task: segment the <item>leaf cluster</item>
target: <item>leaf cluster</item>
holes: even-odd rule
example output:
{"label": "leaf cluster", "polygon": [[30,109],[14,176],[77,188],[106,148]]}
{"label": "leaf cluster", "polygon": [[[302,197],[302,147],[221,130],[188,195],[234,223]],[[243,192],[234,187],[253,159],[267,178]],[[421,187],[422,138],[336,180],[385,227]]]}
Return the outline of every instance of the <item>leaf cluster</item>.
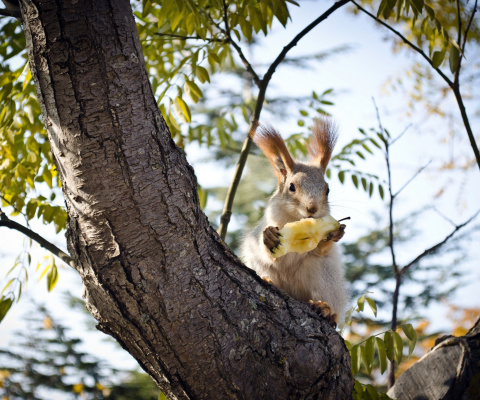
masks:
{"label": "leaf cluster", "polygon": [[[25,40],[18,21],[2,21],[0,39],[1,43],[0,48],[0,105],[0,187],[1,205],[13,207],[12,217],[21,213],[27,221],[35,217],[42,218],[45,223],[53,223],[57,233],[65,228],[66,218],[66,213],[63,207],[52,203],[56,196],[55,191],[51,192],[50,199],[38,194],[39,185],[44,184],[50,189],[59,188],[60,184],[54,164],[44,125],[40,118],[40,109],[28,64],[25,60]],[[15,64],[21,64],[18,68],[11,68]]]}
{"label": "leaf cluster", "polygon": [[[401,363],[404,358],[404,342],[408,343],[408,358],[412,355],[414,349],[417,341],[417,335],[415,330],[411,324],[405,324],[400,327],[405,336],[404,340],[396,330],[389,330],[372,335],[355,344],[345,339],[345,343],[350,353],[352,371],[353,375],[358,375],[362,368],[370,377],[373,369],[379,369],[381,375],[387,370],[388,361],[395,361],[397,365]],[[369,384],[365,385],[355,379],[355,384],[353,394],[354,400],[390,399],[387,395],[379,392],[373,385]],[[351,317],[353,312],[363,312],[366,304],[377,317],[377,306],[374,300],[365,293],[357,300],[357,304],[349,310],[346,320],[346,324],[351,324]]]}

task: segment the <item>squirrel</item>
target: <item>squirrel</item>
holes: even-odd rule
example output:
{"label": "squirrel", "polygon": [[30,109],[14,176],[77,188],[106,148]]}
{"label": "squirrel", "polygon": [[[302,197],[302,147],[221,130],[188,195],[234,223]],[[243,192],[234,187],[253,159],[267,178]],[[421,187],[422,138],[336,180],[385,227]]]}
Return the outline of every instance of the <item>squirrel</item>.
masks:
{"label": "squirrel", "polygon": [[292,252],[275,259],[270,253],[281,244],[279,230],[287,223],[297,221],[303,218],[320,218],[330,214],[328,199],[329,189],[324,177],[337,139],[336,127],[330,119],[325,118],[315,121],[308,145],[309,160],[305,162],[293,160],[280,134],[272,126],[264,126],[251,135],[253,140],[266,156],[274,168],[278,179],[278,187],[267,203],[264,216],[255,228],[244,236],[241,248],[241,257],[249,268],[255,270],[260,277],[285,291],[295,299],[309,303],[314,310],[325,318],[334,328],[339,321],[343,322],[348,297],[346,292],[343,269],[336,244],[344,235],[345,225],[341,224],[338,230],[329,234],[327,238],[319,243],[315,249],[303,254]]}

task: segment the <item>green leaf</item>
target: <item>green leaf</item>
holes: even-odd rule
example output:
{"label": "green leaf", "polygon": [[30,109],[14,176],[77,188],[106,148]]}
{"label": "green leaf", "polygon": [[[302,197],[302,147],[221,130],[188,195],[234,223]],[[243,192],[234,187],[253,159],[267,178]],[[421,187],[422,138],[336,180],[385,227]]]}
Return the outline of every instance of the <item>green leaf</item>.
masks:
{"label": "green leaf", "polygon": [[203,94],[199,87],[192,81],[188,80],[186,80],[184,86],[184,91],[190,98],[194,103],[197,103],[199,99],[203,97]]}
{"label": "green leaf", "polygon": [[369,370],[369,374],[371,373],[371,369],[374,361],[375,351],[375,337],[372,336],[367,339],[365,346],[365,353],[366,359],[369,365],[370,366],[366,368]]}
{"label": "green leaf", "polygon": [[356,188],[358,188],[358,177],[356,175],[352,175],[351,178],[353,183]]}
{"label": "green leaf", "polygon": [[401,328],[405,334],[408,339],[409,349],[409,356],[411,355],[415,347],[417,339],[417,335],[415,330],[412,325],[413,324],[406,324],[401,326]]}
{"label": "green leaf", "polygon": [[47,276],[47,287],[49,293],[55,286],[58,280],[58,273],[57,268],[54,260],[52,256],[53,262],[53,263]]}
{"label": "green leaf", "polygon": [[430,19],[433,21],[435,17],[435,12],[432,7],[431,7],[427,4],[424,5],[424,6],[427,13]]}
{"label": "green leaf", "polygon": [[253,29],[251,23],[244,18],[240,18],[240,20],[239,21],[241,30],[244,36],[247,40],[249,42],[253,41],[252,40],[252,35]]}
{"label": "green leaf", "polygon": [[357,304],[359,311],[364,311],[365,295],[366,294],[362,295],[357,301]]}
{"label": "green leaf", "polygon": [[376,342],[379,355],[380,369],[382,374],[386,371],[387,367],[387,357],[385,344],[383,340],[377,337],[376,338]]}
{"label": "green leaf", "polygon": [[375,318],[377,315],[377,307],[375,302],[372,298],[368,297],[365,297],[365,299],[371,309],[374,314]]}
{"label": "green leaf", "polygon": [[403,358],[403,341],[401,337],[397,332],[393,332],[393,338],[394,346],[395,358],[397,363],[400,364]]}
{"label": "green leaf", "polygon": [[166,396],[163,392],[160,392],[159,397],[158,395],[158,400],[168,400]]}
{"label": "green leaf", "polygon": [[384,199],[384,190],[382,185],[380,184],[379,183],[378,190],[379,188],[379,193],[382,200]]}
{"label": "green leaf", "polygon": [[33,218],[34,218],[37,208],[38,204],[36,200],[31,200],[27,203],[26,210],[26,214],[28,219],[30,220]]}
{"label": "green leaf", "polygon": [[210,84],[210,77],[208,72],[205,68],[201,66],[197,66],[196,69],[196,74],[201,83],[209,82]]}
{"label": "green leaf", "polygon": [[360,351],[359,345],[354,345],[350,351],[351,363],[352,372],[354,375],[358,372],[360,368],[361,358],[359,353]]}
{"label": "green leaf", "polygon": [[367,181],[363,176],[361,179],[362,186],[365,191],[367,191]]}
{"label": "green leaf", "polygon": [[443,61],[445,56],[446,49],[444,48],[440,51],[436,51],[433,53],[432,60],[432,64],[434,68],[439,68]]}
{"label": "green leaf", "polygon": [[388,1],[386,0],[382,0],[377,11],[377,18],[381,17],[380,16],[388,6]]}
{"label": "green leaf", "polygon": [[368,395],[369,399],[370,400],[378,400],[378,392],[376,388],[372,385],[371,384],[367,384],[366,387],[366,394]]}
{"label": "green leaf", "polygon": [[344,183],[345,175],[344,171],[340,171],[338,174],[338,177],[340,181],[343,184]]}
{"label": "green leaf", "polygon": [[369,197],[371,197],[373,193],[374,187],[374,186],[373,182],[370,182],[369,187]]}
{"label": "green leaf", "polygon": [[366,348],[363,344],[361,347],[360,345],[360,353],[363,360],[365,366],[367,370],[368,374],[371,374],[371,364],[368,359],[367,357],[368,357],[366,353]]}
{"label": "green leaf", "polygon": [[2,297],[0,300],[0,322],[2,321],[8,312],[11,307],[12,303],[13,303],[13,299],[9,297],[7,298],[3,296]]}
{"label": "green leaf", "polygon": [[457,71],[460,59],[460,53],[458,49],[456,47],[452,46],[450,50],[449,65],[450,69],[453,75],[456,71]]}
{"label": "green leaf", "polygon": [[394,342],[393,336],[391,331],[387,331],[384,336],[384,339],[385,349],[387,357],[390,361],[394,361],[395,357]]}

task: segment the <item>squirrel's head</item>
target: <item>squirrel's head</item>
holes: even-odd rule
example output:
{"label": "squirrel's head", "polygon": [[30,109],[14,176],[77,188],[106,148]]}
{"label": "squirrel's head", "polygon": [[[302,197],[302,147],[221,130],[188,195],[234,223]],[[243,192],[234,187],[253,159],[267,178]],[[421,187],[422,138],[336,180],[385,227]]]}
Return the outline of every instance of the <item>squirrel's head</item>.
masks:
{"label": "squirrel's head", "polygon": [[290,154],[280,134],[272,126],[264,126],[257,130],[253,138],[254,142],[258,145],[274,167],[278,180],[278,189],[271,200],[276,212],[286,213],[281,219],[293,221],[309,217],[318,218],[329,214],[328,197],[329,190],[328,185],[325,181],[325,174],[337,137],[335,126],[328,118],[315,121],[308,147],[309,159],[305,162],[295,161]]}

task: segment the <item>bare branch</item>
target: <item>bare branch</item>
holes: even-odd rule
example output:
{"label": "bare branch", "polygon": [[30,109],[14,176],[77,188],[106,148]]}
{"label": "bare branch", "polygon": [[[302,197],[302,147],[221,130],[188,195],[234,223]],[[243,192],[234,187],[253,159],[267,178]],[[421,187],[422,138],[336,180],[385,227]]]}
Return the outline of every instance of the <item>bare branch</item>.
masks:
{"label": "bare branch", "polygon": [[432,163],[431,159],[427,164],[423,166],[419,169],[417,171],[399,190],[394,194],[394,197],[397,197],[403,189],[404,190],[423,170],[424,170]]}
{"label": "bare branch", "polygon": [[225,39],[209,38],[203,38],[199,36],[186,36],[170,33],[155,33],[156,36],[166,37],[169,38],[183,40],[201,40],[209,42],[218,42],[225,43],[226,41]]}
{"label": "bare branch", "polygon": [[391,140],[390,145],[392,145],[402,137],[408,130],[412,125],[413,124],[408,124],[410,125],[407,125],[405,129],[395,138]]}
{"label": "bare branch", "polygon": [[71,257],[56,246],[35,232],[28,228],[14,221],[10,220],[6,214],[0,209],[0,227],[4,226],[10,229],[16,230],[22,233],[33,240],[34,240],[44,248],[59,258],[64,262],[74,268],[76,267],[73,260]]}
{"label": "bare branch", "polygon": [[429,255],[436,250],[446,243],[455,233],[475,219],[480,213],[479,209],[473,216],[463,223],[455,226],[454,230],[442,240],[442,241],[427,249],[413,260],[401,269],[400,274],[405,274],[410,267],[415,264],[423,258]]}
{"label": "bare branch", "polygon": [[[478,0],[475,0],[475,3],[472,12],[464,34],[463,40],[462,47],[461,46],[462,54],[464,52],[467,40],[468,33],[471,27],[474,17],[475,13],[477,12]],[[458,43],[459,45],[461,44],[459,43]]]}
{"label": "bare branch", "polygon": [[293,38],[291,42],[286,45],[269,68],[263,79],[263,80],[268,82],[271,78],[276,68],[284,59],[286,55],[292,48],[296,46],[299,41],[308,33],[319,24],[330,16],[332,13],[352,0],[341,0],[335,2],[330,8],[306,27],[298,34]]}
{"label": "bare branch", "polygon": [[439,211],[436,207],[432,207],[433,211],[434,211],[439,215],[453,226],[456,227],[456,223]]}

